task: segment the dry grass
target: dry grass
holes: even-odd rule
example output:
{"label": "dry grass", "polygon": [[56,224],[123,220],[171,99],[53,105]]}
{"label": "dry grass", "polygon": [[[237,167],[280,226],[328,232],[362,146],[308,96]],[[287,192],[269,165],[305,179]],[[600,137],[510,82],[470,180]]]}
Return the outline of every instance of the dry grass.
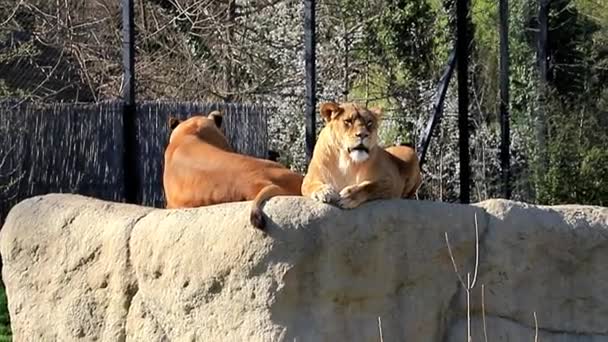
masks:
{"label": "dry grass", "polygon": [[475,245],[476,251],[474,272],[473,277],[472,281],[470,272],[467,273],[467,282],[465,283],[462,276],[458,270],[457,266],[452,250],[447,232],[445,232],[445,237],[446,243],[448,250],[452,263],[455,272],[461,285],[465,290],[467,301],[467,341],[472,342],[471,331],[470,299],[471,290],[475,287],[477,279],[478,272],[479,258],[479,234],[478,229],[477,216],[475,212]]}
{"label": "dry grass", "polygon": [[[471,281],[471,273],[467,272],[467,279],[466,283],[459,271],[454,257],[447,232],[445,232],[445,239],[451,261],[456,275],[463,289],[465,290],[467,302],[467,332],[466,339],[468,342],[472,342],[471,319],[471,306],[470,295],[477,282],[479,263],[479,234],[477,216],[475,213],[475,251],[475,265],[473,273],[473,278]],[[488,341],[488,339],[485,310],[485,284],[481,284],[481,310],[484,340],[486,342]],[[535,329],[534,342],[538,342],[538,334],[539,330],[536,312],[533,313],[534,319],[534,325]]]}

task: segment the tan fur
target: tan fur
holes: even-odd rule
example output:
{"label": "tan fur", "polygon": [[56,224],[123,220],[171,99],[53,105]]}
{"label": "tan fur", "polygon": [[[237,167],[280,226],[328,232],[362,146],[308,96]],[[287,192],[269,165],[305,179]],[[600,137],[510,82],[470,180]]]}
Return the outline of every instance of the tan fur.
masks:
{"label": "tan fur", "polygon": [[293,172],[276,162],[250,157],[233,152],[219,128],[221,121],[221,114],[216,111],[207,116],[197,115],[178,123],[173,118],[170,124],[173,129],[165,154],[163,181],[167,208],[179,208],[196,207],[229,202],[253,200],[250,215],[250,221],[255,227],[264,229],[265,223],[261,208],[262,203],[269,198],[279,195],[301,195],[302,176]]}
{"label": "tan fur", "polygon": [[397,163],[400,169],[400,174],[405,181],[401,198],[415,198],[417,191],[422,183],[422,179],[418,156],[414,148],[407,146],[392,146],[385,149],[385,150],[398,159]]}
{"label": "tan fur", "polygon": [[[386,150],[378,146],[377,130],[381,114],[380,110],[367,108],[351,103],[323,103],[321,107],[321,114],[326,123],[320,134],[314,150],[312,159],[302,185],[302,195],[324,202],[336,204],[343,208],[355,208],[365,202],[377,199],[410,198],[414,195],[421,181],[420,169],[415,152],[410,146],[395,146]],[[367,159],[363,158],[366,154],[355,150],[358,149],[367,149]]]}

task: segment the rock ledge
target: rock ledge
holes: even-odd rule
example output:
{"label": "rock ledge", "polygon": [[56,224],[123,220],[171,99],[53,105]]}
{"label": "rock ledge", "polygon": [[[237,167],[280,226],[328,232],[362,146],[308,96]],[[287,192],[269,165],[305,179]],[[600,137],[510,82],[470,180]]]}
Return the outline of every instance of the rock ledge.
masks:
{"label": "rock ledge", "polygon": [[163,210],[97,200],[77,195],[53,194],[24,200],[12,209],[0,234],[0,249],[14,337],[18,341],[379,341],[379,317],[384,341],[466,341],[466,299],[454,271],[444,237],[446,231],[461,273],[471,272],[475,261],[475,215],[478,223],[480,254],[477,285],[472,294],[474,340],[482,340],[480,284],[484,285],[488,340],[492,341],[533,341],[534,332],[533,312],[537,314],[541,341],[608,341],[608,208],[585,206],[542,207],[501,200],[490,200],[470,206],[464,205],[402,200],[370,202],[355,210],[345,211],[298,197],[276,197],[264,206],[270,222],[267,233],[254,230],[248,222],[249,203],[234,203],[187,210]]}

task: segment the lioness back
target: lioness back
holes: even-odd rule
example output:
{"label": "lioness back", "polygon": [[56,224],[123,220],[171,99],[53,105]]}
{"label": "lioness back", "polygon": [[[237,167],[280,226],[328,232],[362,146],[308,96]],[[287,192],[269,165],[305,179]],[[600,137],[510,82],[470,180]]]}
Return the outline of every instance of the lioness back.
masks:
{"label": "lioness back", "polygon": [[399,166],[401,176],[404,180],[404,186],[401,197],[406,198],[414,198],[418,189],[422,183],[422,179],[418,156],[415,149],[409,146],[392,146],[384,149],[397,159],[396,162]]}
{"label": "lioness back", "polygon": [[302,176],[289,170],[278,163],[243,155],[233,152],[221,130],[221,114],[214,112],[207,116],[194,116],[184,121],[171,122],[172,132],[165,153],[165,160],[163,176],[163,184],[167,208],[179,208],[196,207],[238,201],[253,201],[249,220],[255,227],[263,228],[265,224],[261,208],[262,202],[271,197],[279,195],[301,195]]}

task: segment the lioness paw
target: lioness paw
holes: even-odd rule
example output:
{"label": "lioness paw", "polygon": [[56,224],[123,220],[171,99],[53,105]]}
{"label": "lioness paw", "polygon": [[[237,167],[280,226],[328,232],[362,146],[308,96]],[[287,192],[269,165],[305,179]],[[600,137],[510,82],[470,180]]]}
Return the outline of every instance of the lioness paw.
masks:
{"label": "lioness paw", "polygon": [[355,184],[356,185],[351,185],[346,187],[341,190],[339,194],[340,196],[340,198],[349,197],[351,196],[358,191],[359,187],[359,186]]}
{"label": "lioness paw", "polygon": [[355,208],[362,204],[365,200],[360,191],[360,185],[352,185],[346,187],[340,191],[340,198],[338,201],[338,205],[342,208],[346,209],[350,209]]}
{"label": "lioness paw", "polygon": [[323,187],[316,191],[311,194],[311,197],[315,200],[325,203],[336,203],[340,196],[339,195],[334,188],[328,185],[324,185]]}

